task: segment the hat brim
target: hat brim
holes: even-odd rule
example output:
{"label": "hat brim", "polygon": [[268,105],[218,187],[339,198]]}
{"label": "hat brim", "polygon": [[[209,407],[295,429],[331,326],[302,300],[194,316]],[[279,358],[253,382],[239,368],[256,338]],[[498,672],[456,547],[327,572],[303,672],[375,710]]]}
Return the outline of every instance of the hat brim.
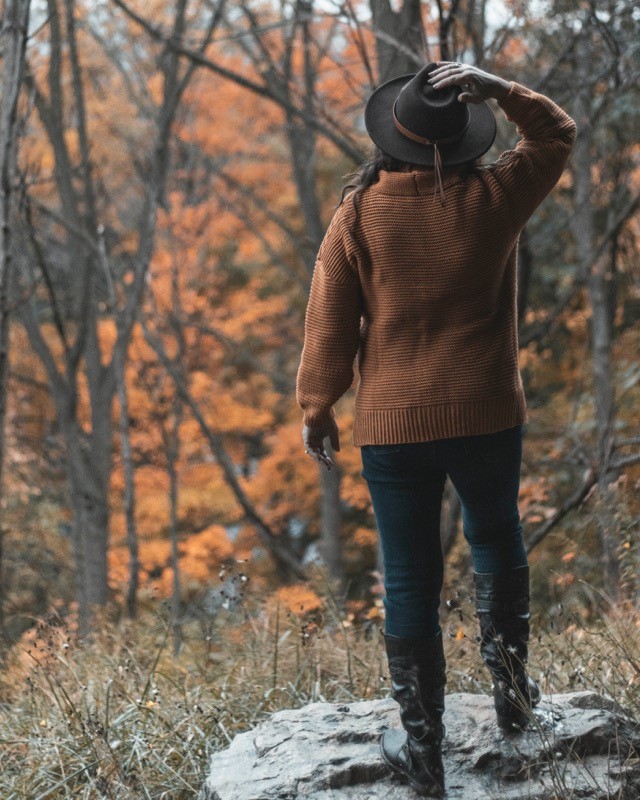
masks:
{"label": "hat brim", "polygon": [[[393,105],[401,89],[416,74],[410,74],[395,78],[379,86],[370,96],[365,107],[364,118],[366,129],[374,144],[382,151],[399,160],[413,164],[434,166],[434,148],[408,139],[396,128],[393,118]],[[486,102],[478,104],[468,103],[470,118],[468,128],[460,139],[455,142],[438,146],[443,165],[455,165],[478,158],[490,149],[495,139],[497,129],[495,116]]]}

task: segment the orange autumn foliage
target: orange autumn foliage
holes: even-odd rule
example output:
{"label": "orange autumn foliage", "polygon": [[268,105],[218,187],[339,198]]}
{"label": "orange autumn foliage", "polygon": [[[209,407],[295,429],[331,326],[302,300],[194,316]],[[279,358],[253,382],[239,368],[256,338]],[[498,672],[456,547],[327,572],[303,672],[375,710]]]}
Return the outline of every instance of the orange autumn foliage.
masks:
{"label": "orange autumn foliage", "polygon": [[319,596],[311,589],[301,584],[296,584],[291,586],[285,586],[278,589],[274,594],[276,600],[293,614],[299,616],[303,616],[310,612],[320,610],[323,606],[323,602]]}
{"label": "orange autumn foliage", "polygon": [[[320,467],[302,452],[300,412],[293,396],[293,381],[302,343],[304,311],[309,283],[309,237],[294,179],[282,108],[205,69],[196,70],[172,127],[171,178],[159,209],[142,318],[164,347],[212,433],[221,436],[238,484],[277,537],[295,521],[309,540],[319,536]],[[109,260],[122,274],[117,300],[133,279],[132,265],[140,240],[138,220],[143,194],[139,173],[154,132],[149,110],[162,99],[163,81],[154,42],[124,14],[104,21],[106,38],[117,38],[136,67],[143,109],[125,78],[82,25],[77,33],[83,67],[92,166],[100,180],[99,218],[105,226]],[[126,368],[131,441],[135,468],[135,516],[144,584],[166,595],[173,589],[168,536],[171,515],[165,439],[175,417],[176,387],[137,322],[133,329]],[[245,559],[253,570],[252,555],[265,545],[253,526],[244,525],[232,542],[225,529],[243,519],[242,509],[194,413],[183,402],[176,466],[180,569],[191,582],[210,584],[222,560]],[[346,26],[329,48],[312,47],[317,70],[314,101],[362,148],[369,144],[361,122],[362,98],[370,83],[352,29]],[[339,403],[341,494],[347,517],[345,550],[359,557],[376,546],[370,497],[361,470],[360,451],[350,446],[352,395]],[[22,406],[38,409],[25,423],[30,436],[43,438],[53,428],[54,408],[45,390],[47,375],[31,352],[23,327],[14,325],[11,332],[12,368],[33,380],[12,393]],[[124,509],[124,469],[119,431],[119,402],[111,408],[114,428],[114,468],[110,478],[110,583],[119,592],[127,585],[129,568]],[[31,196],[54,209],[60,206],[53,187],[56,157],[36,113],[25,130],[20,166],[37,165]],[[328,139],[319,135],[314,165],[322,223],[330,219],[344,173],[352,166]],[[557,360],[534,342],[518,354],[531,393],[578,374],[583,365]],[[546,476],[525,476],[521,482],[520,509],[528,524],[537,524],[554,512],[554,496]],[[212,42],[206,56],[254,81],[263,78],[241,50],[228,42]],[[568,305],[558,320],[574,345],[585,345],[591,322],[588,303]],[[110,362],[118,330],[101,289],[98,343],[102,366]],[[293,614],[319,609],[322,601],[303,585],[281,589],[275,594]],[[527,59],[525,40],[512,35],[495,58],[496,68],[511,68]],[[549,427],[562,430],[570,416],[570,392],[558,393],[546,411]],[[88,387],[83,371],[78,380],[78,416],[84,433],[91,433],[92,418]],[[297,102],[302,98],[304,49],[298,41],[292,53],[292,92]],[[170,8],[157,0],[133,4],[157,25],[170,25]],[[64,370],[65,351],[47,315],[41,327],[59,369]],[[46,50],[33,48],[29,67],[46,98]],[[615,344],[620,366],[626,354],[640,351],[637,328],[625,330]],[[67,105],[64,137],[75,165],[80,160],[71,102]],[[334,16],[314,15],[313,32],[318,41],[333,33]],[[277,63],[283,52],[282,30],[266,32],[264,44]],[[433,4],[422,4],[427,36],[438,38],[439,19]],[[34,493],[14,467],[5,473],[8,492]],[[561,451],[527,440],[532,458],[560,459]],[[262,22],[278,21],[275,5],[252,3]],[[64,242],[69,233],[62,224],[47,220],[47,234]],[[524,323],[542,322],[549,309],[528,309]],[[366,27],[360,32],[369,53],[375,55],[375,35]],[[629,420],[639,392],[632,387],[625,395]],[[265,595],[274,587],[259,573],[253,585]],[[595,163],[593,173],[608,192],[607,171]],[[78,2],[75,9],[80,19],[90,16],[92,5]],[[72,84],[67,55],[60,63],[66,85]],[[570,194],[572,174],[567,170],[558,188]],[[629,175],[629,188],[638,191],[640,169]],[[627,226],[636,238],[640,235],[638,217]],[[36,301],[45,302],[47,293],[37,286]],[[11,466],[20,464],[17,448]],[[637,464],[631,471],[639,481]]]}
{"label": "orange autumn foliage", "polygon": [[374,548],[377,544],[377,532],[369,528],[359,527],[353,532],[353,542],[355,546],[362,548]]}
{"label": "orange autumn foliage", "polygon": [[[223,526],[214,524],[197,533],[182,537],[178,547],[179,553],[178,565],[182,577],[200,584],[210,582],[217,573],[221,564],[234,555],[234,548]],[[171,541],[156,539],[140,542],[141,584],[155,588],[162,597],[169,596],[173,588],[173,572],[171,566]],[[122,592],[129,579],[129,555],[126,546],[111,547],[109,555],[109,577],[115,589]]]}

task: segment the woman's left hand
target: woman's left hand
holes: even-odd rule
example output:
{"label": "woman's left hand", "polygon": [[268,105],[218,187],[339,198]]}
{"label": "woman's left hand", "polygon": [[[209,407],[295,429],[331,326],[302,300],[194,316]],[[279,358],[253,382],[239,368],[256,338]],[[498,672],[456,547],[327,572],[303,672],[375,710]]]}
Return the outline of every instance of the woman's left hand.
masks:
{"label": "woman's left hand", "polygon": [[332,447],[336,452],[340,452],[339,435],[339,431],[335,418],[331,417],[329,421],[321,425],[303,426],[302,436],[306,452],[319,463],[324,464],[329,472],[335,465],[333,461],[326,452],[323,446],[323,442],[326,437],[329,437]]}

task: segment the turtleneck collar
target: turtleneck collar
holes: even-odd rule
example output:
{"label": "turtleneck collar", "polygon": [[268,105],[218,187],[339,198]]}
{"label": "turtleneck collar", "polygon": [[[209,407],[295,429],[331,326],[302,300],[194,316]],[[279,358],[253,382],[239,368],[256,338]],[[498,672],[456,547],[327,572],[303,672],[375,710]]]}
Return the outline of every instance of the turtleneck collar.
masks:
{"label": "turtleneck collar", "polygon": [[[378,181],[371,185],[370,190],[389,195],[420,196],[434,194],[435,170],[389,171],[380,169]],[[453,174],[443,175],[443,188],[463,180],[458,172]]]}

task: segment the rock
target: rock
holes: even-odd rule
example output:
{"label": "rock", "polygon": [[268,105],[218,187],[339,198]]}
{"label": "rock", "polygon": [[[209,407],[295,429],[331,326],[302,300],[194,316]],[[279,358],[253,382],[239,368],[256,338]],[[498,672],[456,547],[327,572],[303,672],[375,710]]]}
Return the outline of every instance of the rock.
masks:
{"label": "rock", "polygon": [[[640,723],[611,699],[588,691],[544,696],[534,713],[536,721],[528,732],[505,736],[496,726],[492,697],[458,693],[446,695],[444,756],[447,800],[548,800],[588,798],[592,800],[638,800],[640,796]],[[238,735],[226,750],[212,755],[209,775],[198,800],[296,800],[301,797],[316,800],[410,800],[417,796],[400,775],[390,771],[381,759],[378,740],[384,728],[400,727],[399,706],[391,698],[343,704],[316,703],[297,709],[276,712],[252,730]]]}

